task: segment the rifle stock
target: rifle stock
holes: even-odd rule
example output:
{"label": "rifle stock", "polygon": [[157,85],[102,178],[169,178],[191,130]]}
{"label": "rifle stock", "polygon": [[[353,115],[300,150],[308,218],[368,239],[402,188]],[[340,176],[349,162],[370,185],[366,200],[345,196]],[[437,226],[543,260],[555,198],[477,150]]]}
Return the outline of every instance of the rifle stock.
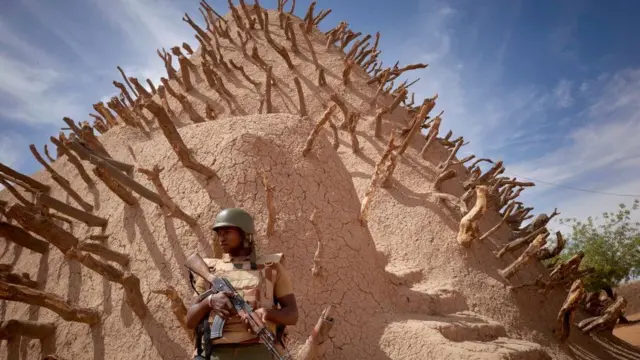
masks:
{"label": "rifle stock", "polygon": [[203,259],[196,253],[194,253],[187,258],[184,265],[199,276],[212,283],[214,282],[215,276],[209,272],[209,268]]}

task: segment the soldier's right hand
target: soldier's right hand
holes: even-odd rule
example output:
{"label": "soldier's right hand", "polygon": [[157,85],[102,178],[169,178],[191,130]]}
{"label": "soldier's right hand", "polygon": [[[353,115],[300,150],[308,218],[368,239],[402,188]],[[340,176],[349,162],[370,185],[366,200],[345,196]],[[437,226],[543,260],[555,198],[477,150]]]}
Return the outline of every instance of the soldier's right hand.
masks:
{"label": "soldier's right hand", "polygon": [[212,310],[214,312],[221,317],[226,320],[231,316],[237,313],[230,300],[229,301],[229,296],[232,296],[234,293],[226,291],[222,291],[217,293],[210,295],[207,299],[209,306]]}

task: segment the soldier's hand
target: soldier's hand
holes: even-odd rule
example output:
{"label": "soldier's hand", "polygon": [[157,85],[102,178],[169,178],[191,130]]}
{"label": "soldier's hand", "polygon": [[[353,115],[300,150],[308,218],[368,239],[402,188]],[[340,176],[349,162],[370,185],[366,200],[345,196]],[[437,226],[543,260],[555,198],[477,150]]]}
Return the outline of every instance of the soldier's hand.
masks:
{"label": "soldier's hand", "polygon": [[236,314],[235,309],[228,297],[234,294],[231,292],[223,291],[215,294],[210,295],[207,299],[209,305],[213,312],[214,312],[221,317],[226,320],[231,316]]}
{"label": "soldier's hand", "polygon": [[249,317],[253,316],[255,320],[259,320],[258,319],[262,321],[262,323],[266,323],[267,310],[263,308],[259,308],[255,310],[254,311],[252,315],[246,314],[243,316],[242,314],[242,320],[246,327],[247,327],[247,331],[252,331],[254,330],[251,326]]}

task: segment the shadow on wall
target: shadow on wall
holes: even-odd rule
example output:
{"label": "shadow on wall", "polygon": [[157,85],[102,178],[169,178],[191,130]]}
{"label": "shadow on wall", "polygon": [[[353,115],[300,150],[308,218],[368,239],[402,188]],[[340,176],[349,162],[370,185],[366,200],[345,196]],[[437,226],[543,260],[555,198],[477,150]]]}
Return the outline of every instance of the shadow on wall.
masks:
{"label": "shadow on wall", "polygon": [[152,313],[147,310],[147,314],[143,320],[142,318],[142,324],[145,330],[151,339],[154,347],[156,348],[162,359],[168,360],[171,359],[187,359],[190,354],[186,353],[184,348],[173,340],[166,332],[162,323],[160,323],[153,317]]}
{"label": "shadow on wall", "polygon": [[163,278],[169,281],[172,279],[172,274],[168,266],[168,263],[164,256],[158,247],[156,239],[155,239],[147,221],[144,213],[138,204],[134,206],[125,206],[123,213],[123,226],[126,231],[127,238],[130,244],[135,243],[136,233],[136,228],[138,229],[140,237],[145,244],[153,262]]}
{"label": "shadow on wall", "polygon": [[105,360],[105,348],[103,331],[102,326],[102,322],[96,324],[91,327],[92,338],[93,344],[93,360]]}

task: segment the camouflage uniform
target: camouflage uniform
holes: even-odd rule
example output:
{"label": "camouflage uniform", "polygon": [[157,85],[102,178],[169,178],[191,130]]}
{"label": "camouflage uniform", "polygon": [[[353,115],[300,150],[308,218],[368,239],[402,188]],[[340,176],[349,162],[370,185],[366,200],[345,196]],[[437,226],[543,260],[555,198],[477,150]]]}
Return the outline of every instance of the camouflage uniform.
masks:
{"label": "camouflage uniform", "polygon": [[[249,304],[255,310],[259,308],[271,309],[278,307],[274,300],[293,293],[292,283],[289,274],[281,263],[284,254],[276,254],[260,256],[232,257],[225,253],[222,259],[204,258],[211,273],[215,275],[227,278],[238,292]],[[237,314],[227,319],[223,328],[223,336],[219,339],[213,340],[213,355],[211,359],[217,360],[238,359],[272,359],[270,353],[260,340],[241,320]],[[214,228],[225,226],[236,226],[242,229],[247,237],[256,232],[253,227],[253,221],[247,213],[239,209],[226,209],[217,216]],[[195,284],[196,292],[201,293],[208,289],[208,284],[204,279],[198,278]],[[266,326],[275,334],[277,325],[267,321]],[[213,323],[214,312],[209,314],[209,324]],[[255,265],[252,269],[252,259]],[[251,252],[255,254],[255,248]]]}

